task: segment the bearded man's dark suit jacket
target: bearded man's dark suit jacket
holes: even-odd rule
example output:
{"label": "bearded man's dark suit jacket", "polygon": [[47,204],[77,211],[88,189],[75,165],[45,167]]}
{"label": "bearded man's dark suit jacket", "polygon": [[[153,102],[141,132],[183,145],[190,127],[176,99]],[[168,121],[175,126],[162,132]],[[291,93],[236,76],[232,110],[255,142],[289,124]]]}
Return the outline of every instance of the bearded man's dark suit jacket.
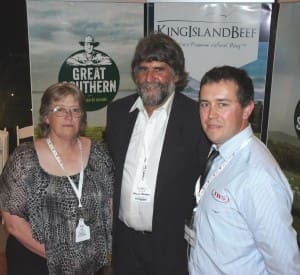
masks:
{"label": "bearded man's dark suit jacket", "polygon": [[[175,93],[173,104],[170,115],[164,141],[158,170],[154,204],[152,231],[155,269],[155,275],[182,275],[187,274],[187,257],[186,242],[184,239],[184,223],[186,218],[191,215],[194,204],[194,185],[203,169],[210,146],[202,131],[200,122],[197,102],[179,93]],[[111,155],[115,165],[115,184],[113,206],[113,239],[115,239],[117,221],[119,213],[120,198],[123,168],[130,139],[138,113],[138,109],[130,113],[129,110],[137,99],[137,95],[132,95],[116,101],[108,106],[107,115],[107,124],[106,137]],[[117,243],[113,241],[113,251]]]}

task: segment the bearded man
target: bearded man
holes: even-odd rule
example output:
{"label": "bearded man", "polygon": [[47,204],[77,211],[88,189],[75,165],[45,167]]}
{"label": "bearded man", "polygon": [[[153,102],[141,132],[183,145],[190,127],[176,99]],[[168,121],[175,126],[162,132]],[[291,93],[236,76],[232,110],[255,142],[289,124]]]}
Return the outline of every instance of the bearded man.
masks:
{"label": "bearded man", "polygon": [[187,245],[184,239],[184,222],[191,215],[194,204],[193,193],[195,184],[204,166],[210,145],[203,133],[199,120],[197,102],[180,93],[185,87],[187,83],[187,76],[183,51],[173,39],[162,33],[153,33],[138,42],[131,66],[133,79],[137,86],[137,93],[113,102],[107,108],[107,125],[106,136],[109,149],[115,165],[115,182],[113,208],[113,250],[112,261],[115,275],[183,275],[188,274],[187,263]]}

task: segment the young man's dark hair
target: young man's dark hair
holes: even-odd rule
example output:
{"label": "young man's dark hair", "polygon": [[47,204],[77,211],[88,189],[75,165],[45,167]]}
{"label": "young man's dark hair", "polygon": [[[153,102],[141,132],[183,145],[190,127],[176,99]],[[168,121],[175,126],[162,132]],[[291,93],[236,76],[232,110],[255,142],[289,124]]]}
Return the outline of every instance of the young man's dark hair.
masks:
{"label": "young man's dark hair", "polygon": [[205,73],[200,83],[200,91],[203,85],[213,83],[217,83],[223,80],[229,80],[233,81],[237,84],[238,88],[237,93],[237,97],[242,107],[247,106],[250,102],[254,100],[254,91],[252,79],[251,79],[246,71],[242,69],[225,65],[227,66],[216,67],[212,68],[212,69]]}

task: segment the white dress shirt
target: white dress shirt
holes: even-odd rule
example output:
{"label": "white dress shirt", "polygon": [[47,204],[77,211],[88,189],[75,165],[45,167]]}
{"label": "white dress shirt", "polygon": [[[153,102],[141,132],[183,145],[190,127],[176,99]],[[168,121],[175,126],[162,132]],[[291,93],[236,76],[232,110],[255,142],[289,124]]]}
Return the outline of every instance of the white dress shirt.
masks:
{"label": "white dress shirt", "polygon": [[174,91],[166,102],[154,111],[150,117],[149,117],[140,97],[136,101],[130,110],[131,112],[138,108],[139,112],[131,137],[124,165],[121,192],[121,196],[119,214],[119,218],[129,227],[139,231],[152,231],[152,223],[154,200],[158,168],[165,135],[169,117],[174,97]]}
{"label": "white dress shirt", "polygon": [[189,270],[191,275],[208,274],[252,275],[257,274],[300,275],[300,256],[296,238],[296,233],[292,226],[291,208],[293,197],[289,184],[275,160],[263,143],[255,137],[250,126],[219,147],[219,155],[215,160],[207,178],[209,184],[199,202],[197,208],[194,225],[196,233],[196,239],[195,246],[191,248],[191,255],[189,263]]}

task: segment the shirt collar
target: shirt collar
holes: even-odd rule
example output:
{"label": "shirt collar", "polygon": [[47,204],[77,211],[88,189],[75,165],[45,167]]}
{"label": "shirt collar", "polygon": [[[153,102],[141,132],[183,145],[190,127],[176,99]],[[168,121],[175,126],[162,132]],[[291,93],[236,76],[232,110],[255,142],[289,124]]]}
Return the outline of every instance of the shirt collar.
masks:
{"label": "shirt collar", "polygon": [[[172,92],[172,93],[165,102],[161,106],[154,110],[154,112],[162,110],[165,110],[168,117],[170,114],[172,105],[174,98],[175,92]],[[130,109],[129,112],[133,112],[134,110],[138,109],[139,111],[146,112],[146,110],[143,104],[142,100],[139,95],[135,102]]]}
{"label": "shirt collar", "polygon": [[[218,148],[221,157],[226,160],[230,158],[231,158],[232,154],[240,149],[241,146],[245,143],[253,136],[253,132],[250,123],[246,128],[234,136],[219,147],[219,150]],[[213,143],[212,148],[216,148],[216,145],[214,144]]]}

